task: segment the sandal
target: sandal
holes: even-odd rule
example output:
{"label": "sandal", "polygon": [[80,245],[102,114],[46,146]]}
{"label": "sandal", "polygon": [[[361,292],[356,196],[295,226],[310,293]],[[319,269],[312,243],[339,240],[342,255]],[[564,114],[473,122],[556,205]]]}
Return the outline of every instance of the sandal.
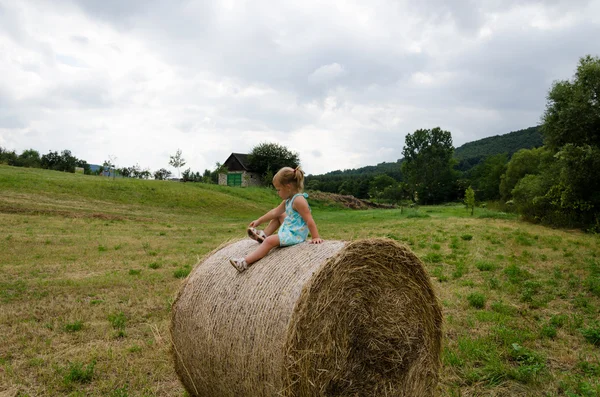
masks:
{"label": "sandal", "polygon": [[240,273],[241,273],[248,269],[248,265],[244,258],[232,258],[229,260],[231,265]]}
{"label": "sandal", "polygon": [[247,229],[248,236],[253,239],[260,243],[262,243],[267,237],[264,231],[256,229],[256,228],[251,227]]}

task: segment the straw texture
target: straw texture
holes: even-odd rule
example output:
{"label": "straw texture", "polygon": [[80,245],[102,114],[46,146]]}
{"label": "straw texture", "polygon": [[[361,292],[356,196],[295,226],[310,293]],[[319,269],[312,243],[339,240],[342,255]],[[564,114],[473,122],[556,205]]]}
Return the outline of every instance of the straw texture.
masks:
{"label": "straw texture", "polygon": [[351,242],[327,241],[319,245],[302,244],[275,250],[240,275],[228,262],[229,257],[241,257],[255,249],[257,243],[252,240],[242,240],[219,249],[197,265],[182,286],[172,308],[171,334],[176,373],[190,395],[206,397],[237,396],[432,396],[437,382],[441,344],[441,311],[422,262],[407,248],[385,238]]}

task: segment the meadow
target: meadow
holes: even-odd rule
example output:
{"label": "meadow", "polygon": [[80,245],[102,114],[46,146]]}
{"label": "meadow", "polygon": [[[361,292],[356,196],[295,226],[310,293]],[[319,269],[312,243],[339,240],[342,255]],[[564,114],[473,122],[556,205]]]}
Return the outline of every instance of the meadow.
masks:
{"label": "meadow", "polygon": [[[244,237],[246,225],[279,202],[275,192],[269,189],[220,187],[215,185],[105,178],[0,165],[0,396],[186,396],[173,369],[169,348],[170,306],[180,284],[199,260],[224,242]],[[387,237],[408,245],[425,263],[444,311],[443,351],[439,387],[439,396],[600,396],[600,241],[597,236],[574,230],[553,229],[520,221],[515,215],[476,207],[473,217],[461,204],[404,209],[348,210],[331,202],[309,200],[323,239],[350,240],[371,237]]]}

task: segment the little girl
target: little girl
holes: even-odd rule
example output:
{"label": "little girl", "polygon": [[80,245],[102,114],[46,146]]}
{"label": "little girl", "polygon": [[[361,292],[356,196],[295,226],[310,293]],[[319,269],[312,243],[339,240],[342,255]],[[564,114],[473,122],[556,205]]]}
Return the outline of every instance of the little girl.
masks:
{"label": "little girl", "polygon": [[[306,199],[309,195],[302,192],[304,185],[304,175],[300,167],[293,168],[283,167],[273,178],[273,184],[280,198],[284,199],[280,205],[250,223],[248,229],[249,236],[261,244],[258,248],[244,258],[231,258],[230,262],[239,272],[243,272],[252,264],[267,255],[272,248],[279,246],[290,246],[306,241],[309,230],[312,237],[311,244],[319,244],[323,242],[319,235],[316,224],[312,217],[310,208]],[[255,228],[268,221],[270,221],[264,231]],[[272,234],[278,229],[278,234]]]}

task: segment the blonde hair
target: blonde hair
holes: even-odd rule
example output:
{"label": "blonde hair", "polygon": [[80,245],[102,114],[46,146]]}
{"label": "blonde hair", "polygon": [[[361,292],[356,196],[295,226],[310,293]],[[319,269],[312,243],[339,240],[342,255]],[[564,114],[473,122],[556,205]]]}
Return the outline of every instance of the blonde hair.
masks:
{"label": "blonde hair", "polygon": [[281,168],[273,177],[273,183],[277,182],[278,184],[283,185],[290,184],[294,185],[297,191],[299,192],[303,191],[304,187],[304,172],[299,165],[296,168],[286,167]]}

